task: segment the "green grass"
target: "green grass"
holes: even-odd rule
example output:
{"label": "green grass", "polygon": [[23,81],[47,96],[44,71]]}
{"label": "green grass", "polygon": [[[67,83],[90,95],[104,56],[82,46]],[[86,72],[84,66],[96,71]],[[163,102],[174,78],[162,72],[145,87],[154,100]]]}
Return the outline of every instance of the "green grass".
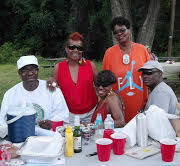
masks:
{"label": "green grass", "polygon": [[[5,92],[12,87],[21,81],[21,80],[19,76],[17,71],[17,67],[16,64],[1,64],[0,67],[0,106]],[[40,67],[39,74],[39,79],[47,80],[50,76],[51,72],[50,73],[50,68],[44,68]],[[97,66],[98,70],[100,71],[102,67],[102,62],[98,62],[94,61],[94,62]],[[44,61],[41,59],[39,59],[40,65],[42,65],[49,64],[49,63]]]}
{"label": "green grass", "polygon": [[[21,81],[19,76],[17,72],[17,69],[16,64],[1,64],[0,67],[0,105],[3,98],[4,93],[9,89],[19,82]],[[50,73],[50,68],[44,68],[40,67],[39,75],[39,79],[47,80],[50,76],[51,72]],[[169,85],[172,87],[176,94],[180,102],[180,87],[177,83],[177,85]],[[98,62],[94,61],[99,71],[101,71],[102,67],[102,62]],[[39,59],[40,65],[49,63],[47,62],[46,62],[41,59],[40,61]]]}

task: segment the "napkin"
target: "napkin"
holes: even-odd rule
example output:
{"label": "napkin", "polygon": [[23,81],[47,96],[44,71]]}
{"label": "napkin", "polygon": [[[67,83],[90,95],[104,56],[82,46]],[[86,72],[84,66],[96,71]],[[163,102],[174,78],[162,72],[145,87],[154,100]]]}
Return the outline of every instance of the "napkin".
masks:
{"label": "napkin", "polygon": [[134,157],[138,159],[143,159],[147,157],[151,156],[160,152],[160,149],[157,148],[153,146],[141,147],[136,147],[136,146],[132,148],[128,150],[127,150],[125,154],[129,156]]}
{"label": "napkin", "polygon": [[136,115],[132,120],[123,127],[121,131],[127,135],[126,142],[126,148],[133,147],[136,143]]}

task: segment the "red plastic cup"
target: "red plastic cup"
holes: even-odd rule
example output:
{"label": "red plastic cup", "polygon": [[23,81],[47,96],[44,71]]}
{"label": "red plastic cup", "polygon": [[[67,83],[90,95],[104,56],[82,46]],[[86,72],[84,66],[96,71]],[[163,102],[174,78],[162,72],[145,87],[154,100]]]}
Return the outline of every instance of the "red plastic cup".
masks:
{"label": "red plastic cup", "polygon": [[54,132],[55,130],[56,132],[56,127],[61,126],[63,126],[63,121],[51,121],[51,126]]}
{"label": "red plastic cup", "polygon": [[101,138],[96,140],[97,149],[98,159],[103,162],[105,162],[109,160],[110,159],[110,155],[111,151],[112,140],[107,138]]}
{"label": "red plastic cup", "polygon": [[111,137],[113,141],[113,151],[115,155],[120,155],[124,154],[125,145],[126,141],[126,137],[128,137],[123,133],[115,133],[111,135]]}
{"label": "red plastic cup", "polygon": [[111,139],[111,134],[115,133],[114,132],[114,130],[112,129],[105,129],[104,131],[103,138],[107,138]]}
{"label": "red plastic cup", "polygon": [[0,160],[2,160],[1,154],[4,152],[1,150],[0,151]]}
{"label": "red plastic cup", "polygon": [[[105,129],[104,131],[103,138],[107,138],[112,139],[111,136],[112,133],[113,135],[114,131],[113,129]],[[112,142],[111,148],[113,148],[113,144]]]}
{"label": "red plastic cup", "polygon": [[172,162],[174,157],[175,149],[177,141],[173,140],[174,139],[165,138],[161,140],[160,139],[161,147],[161,152],[162,160],[166,162]]}

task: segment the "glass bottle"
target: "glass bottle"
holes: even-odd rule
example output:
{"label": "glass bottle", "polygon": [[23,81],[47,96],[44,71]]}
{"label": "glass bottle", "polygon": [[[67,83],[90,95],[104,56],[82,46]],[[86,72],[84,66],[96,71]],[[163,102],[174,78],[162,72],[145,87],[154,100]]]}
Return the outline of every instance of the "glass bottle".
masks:
{"label": "glass bottle", "polygon": [[74,141],[74,151],[75,153],[79,153],[82,152],[82,135],[80,127],[80,121],[79,116],[75,116],[74,129],[73,135]]}

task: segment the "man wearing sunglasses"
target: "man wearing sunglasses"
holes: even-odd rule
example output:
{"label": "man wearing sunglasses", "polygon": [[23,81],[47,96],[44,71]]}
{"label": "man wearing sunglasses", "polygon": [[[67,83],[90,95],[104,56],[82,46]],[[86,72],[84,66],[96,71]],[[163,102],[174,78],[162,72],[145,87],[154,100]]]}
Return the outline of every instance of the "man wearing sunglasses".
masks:
{"label": "man wearing sunglasses", "polygon": [[158,61],[151,60],[146,63],[145,63],[143,67],[139,68],[138,72],[142,72],[143,80],[145,84],[150,90],[151,92],[149,96],[148,100],[146,104],[145,110],[147,110],[148,109],[150,105],[155,105],[163,109],[168,113],[173,114],[177,114],[176,104],[178,103],[177,97],[171,88],[171,87],[166,84],[163,80],[162,73],[163,75],[163,69],[161,65]]}

